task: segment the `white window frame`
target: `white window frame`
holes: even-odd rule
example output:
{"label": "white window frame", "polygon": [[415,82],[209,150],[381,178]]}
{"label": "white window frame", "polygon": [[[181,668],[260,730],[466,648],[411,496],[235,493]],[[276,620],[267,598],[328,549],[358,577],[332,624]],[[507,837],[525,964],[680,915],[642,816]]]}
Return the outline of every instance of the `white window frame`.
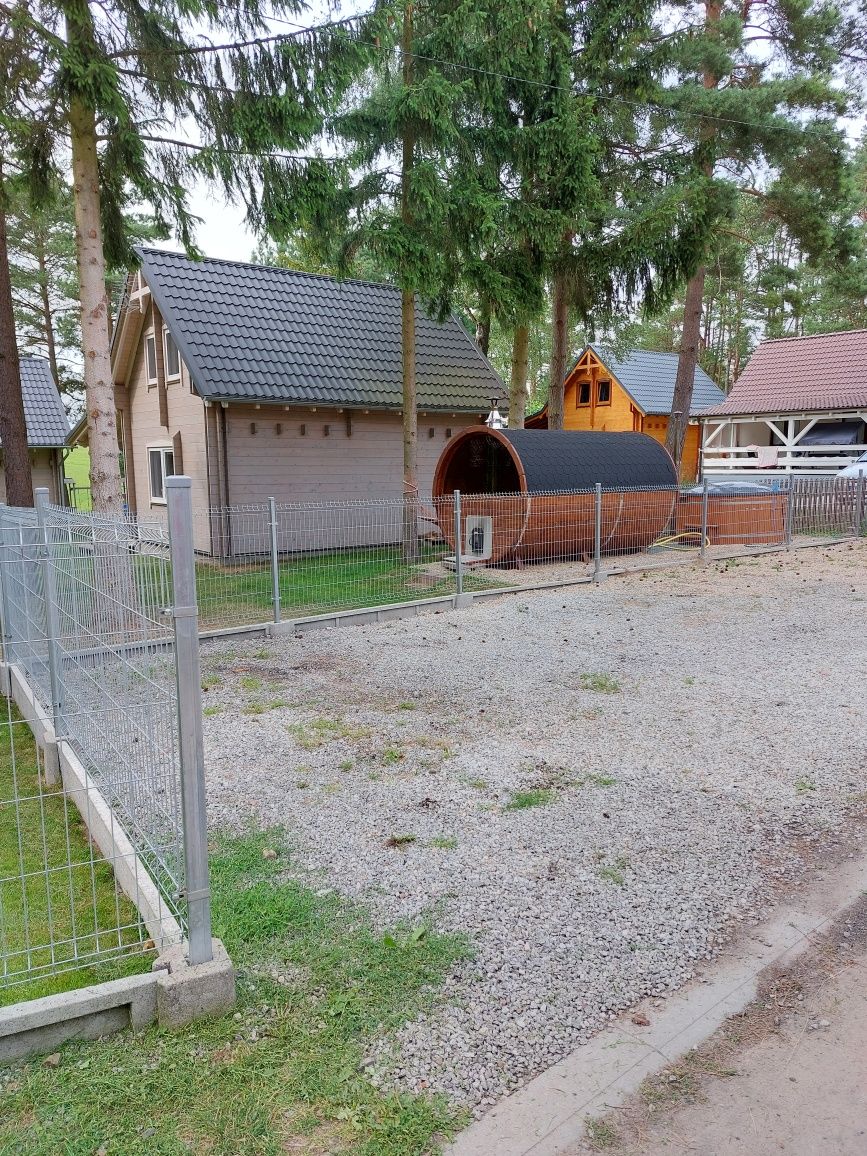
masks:
{"label": "white window frame", "polygon": [[[144,334],[144,362],[145,372],[148,388],[152,388],[158,384],[158,368],[156,348],[156,335],[154,331],[150,330]],[[150,358],[148,352],[149,346],[149,342],[152,343],[153,353],[153,365],[154,367],[153,376],[151,376]]]}
{"label": "white window frame", "polygon": [[[164,362],[166,381],[169,382],[179,381],[181,377],[181,357],[179,348],[170,330],[166,327],[163,331],[164,357]],[[177,358],[177,372],[169,372],[169,344],[170,340],[174,347]]]}
{"label": "white window frame", "polygon": [[[166,505],[165,488],[165,481],[168,476],[173,476],[174,470],[174,445],[156,445],[147,447],[147,462],[150,499],[152,505]],[[154,478],[152,462],[154,456],[159,454],[162,494],[154,494]],[[167,471],[166,464],[167,454],[172,456],[172,466],[171,471]]]}

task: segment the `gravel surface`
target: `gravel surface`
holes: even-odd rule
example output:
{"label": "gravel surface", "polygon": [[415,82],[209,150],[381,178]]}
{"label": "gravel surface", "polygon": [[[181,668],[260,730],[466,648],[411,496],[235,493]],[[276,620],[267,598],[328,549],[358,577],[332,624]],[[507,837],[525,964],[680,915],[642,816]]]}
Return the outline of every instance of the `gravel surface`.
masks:
{"label": "gravel surface", "polygon": [[371,1077],[413,1090],[435,1089],[479,1111],[568,1052],[628,1006],[650,994],[660,999],[696,974],[738,931],[772,907],[780,880],[797,886],[815,849],[840,841],[847,809],[867,790],[863,680],[867,662],[867,543],[618,577],[602,585],[484,600],[468,610],[263,642],[208,643],[203,649],[209,808],[214,826],[283,825],[297,851],[295,869],[322,886],[365,900],[382,922],[429,919],[472,938],[475,957],[453,968],[441,1010],[412,1022],[368,1056]]}

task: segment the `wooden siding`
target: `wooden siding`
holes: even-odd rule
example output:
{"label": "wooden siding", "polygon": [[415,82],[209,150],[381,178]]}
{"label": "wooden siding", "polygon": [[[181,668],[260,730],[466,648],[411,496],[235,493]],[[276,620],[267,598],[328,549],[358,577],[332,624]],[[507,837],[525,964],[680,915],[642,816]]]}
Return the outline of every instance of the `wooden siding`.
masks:
{"label": "wooden siding", "polygon": [[[134,472],[136,512],[140,519],[165,521],[166,510],[165,504],[152,501],[147,450],[151,447],[172,448],[176,437],[180,434],[184,470],[192,480],[192,502],[194,510],[203,510],[209,503],[205,416],[205,407],[201,398],[192,391],[188,370],[182,361],[180,380],[168,382],[165,388],[165,402],[168,426],[161,424],[159,390],[155,387],[148,388],[144,356],[144,338],[153,326],[153,310],[149,304],[140,332],[138,342],[127,378],[126,404],[129,408],[129,424],[132,446],[124,445],[127,469]],[[195,544],[197,549],[206,550],[210,548],[206,521],[197,522]],[[157,334],[158,349],[162,340],[161,334]]]}
{"label": "wooden siding", "polygon": [[[402,493],[402,423],[399,413],[341,413],[326,409],[292,408],[230,404],[226,413],[229,472],[228,487],[231,505],[260,502],[272,495],[280,502],[340,501],[350,499],[398,499]],[[434,469],[447,439],[445,432],[478,423],[478,416],[418,415],[418,453],[420,497],[429,502]]]}
{"label": "wooden siding", "polygon": [[[32,484],[34,491],[41,487],[48,487],[51,502],[57,504],[60,500],[58,485],[60,470],[59,457],[63,451],[53,448],[38,448],[30,451],[32,479]],[[0,451],[0,502],[6,502],[6,490],[2,451]]]}

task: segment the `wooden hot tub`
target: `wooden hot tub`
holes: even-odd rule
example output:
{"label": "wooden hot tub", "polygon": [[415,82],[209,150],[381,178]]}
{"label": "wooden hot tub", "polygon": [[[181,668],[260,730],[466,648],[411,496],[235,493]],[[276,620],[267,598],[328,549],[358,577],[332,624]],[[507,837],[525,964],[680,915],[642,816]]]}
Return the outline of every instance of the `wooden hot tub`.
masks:
{"label": "wooden hot tub", "polygon": [[[448,498],[457,490],[461,491],[461,557],[494,565],[579,557],[594,550],[594,484],[602,483],[602,550],[608,554],[644,550],[671,526],[676,502],[676,475],[671,457],[656,440],[639,433],[533,430],[499,430],[483,426],[467,428],[450,441],[440,456],[432,484],[442,534],[454,549],[454,512]],[[638,487],[643,490],[619,492],[614,487]]]}
{"label": "wooden hot tub", "polygon": [[[748,545],[776,545],[785,542],[788,493],[780,491],[731,486],[715,488],[711,485],[708,492],[707,539],[709,545],[743,544]],[[702,492],[697,488],[680,495],[677,506],[677,533],[694,533],[700,536],[702,521]]]}

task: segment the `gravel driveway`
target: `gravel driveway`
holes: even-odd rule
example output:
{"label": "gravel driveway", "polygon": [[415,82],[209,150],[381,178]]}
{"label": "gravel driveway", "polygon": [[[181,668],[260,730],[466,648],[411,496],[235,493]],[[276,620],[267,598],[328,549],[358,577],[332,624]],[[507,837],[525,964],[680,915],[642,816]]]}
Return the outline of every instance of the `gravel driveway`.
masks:
{"label": "gravel driveway", "polygon": [[382,920],[435,918],[437,926],[465,931],[474,943],[475,957],[453,969],[443,1009],[408,1025],[369,1057],[371,1075],[409,1089],[435,1089],[480,1110],[584,1041],[623,1009],[648,994],[661,998],[693,976],[736,934],[772,906],[780,881],[796,886],[817,850],[840,840],[848,807],[867,790],[864,678],[867,670],[867,543],[613,578],[603,585],[485,600],[468,610],[280,640],[207,644],[203,649],[209,808],[214,826],[283,825],[297,851],[296,869],[321,886],[363,899]]}

